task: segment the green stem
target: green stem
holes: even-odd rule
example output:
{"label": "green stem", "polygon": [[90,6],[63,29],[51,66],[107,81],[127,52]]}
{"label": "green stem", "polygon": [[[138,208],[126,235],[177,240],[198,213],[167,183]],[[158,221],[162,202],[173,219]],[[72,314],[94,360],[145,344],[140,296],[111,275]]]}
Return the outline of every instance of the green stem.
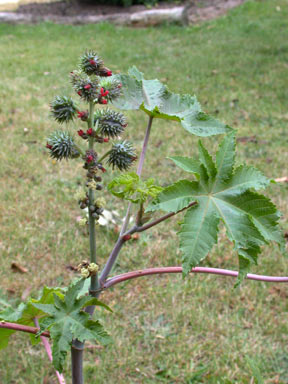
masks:
{"label": "green stem", "polygon": [[[95,220],[92,216],[92,213],[89,208],[89,230],[90,252],[90,262],[96,264],[96,239],[95,224]],[[98,285],[98,274],[91,276],[91,280],[89,292],[91,296],[95,297],[97,293]],[[94,103],[90,101],[89,109],[89,113],[88,128],[94,128]],[[93,205],[95,197],[94,194],[94,190],[90,188],[89,191],[89,206]],[[94,149],[94,139],[92,136],[89,140],[89,149]],[[96,131],[98,127],[98,120],[96,123]]]}
{"label": "green stem", "polygon": [[[83,369],[83,361],[84,343],[79,341],[76,338],[72,343],[71,351],[72,369],[72,384],[84,384]],[[90,259],[91,263],[96,263],[96,239],[95,224],[95,220],[92,216],[92,213],[89,208],[89,231],[90,255]],[[98,273],[97,275],[91,276],[91,280],[90,284],[89,293],[91,296],[96,297],[99,284],[98,281]],[[93,129],[94,121],[94,103],[90,101],[89,110],[89,118],[87,123],[89,128]],[[89,206],[94,204],[94,190],[90,188],[88,196],[89,198]],[[90,136],[89,141],[89,148],[91,151],[94,147],[94,138]],[[88,308],[87,313],[93,314],[93,308]],[[96,124],[96,130],[98,127],[98,121]]]}
{"label": "green stem", "polygon": [[100,164],[111,152],[111,150],[110,150],[106,152],[98,161]]}

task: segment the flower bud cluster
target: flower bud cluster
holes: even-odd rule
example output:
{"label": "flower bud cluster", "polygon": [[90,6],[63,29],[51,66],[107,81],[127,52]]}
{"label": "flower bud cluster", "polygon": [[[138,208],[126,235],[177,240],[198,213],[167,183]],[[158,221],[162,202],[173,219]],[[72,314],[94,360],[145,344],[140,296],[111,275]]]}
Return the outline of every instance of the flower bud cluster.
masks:
{"label": "flower bud cluster", "polygon": [[78,271],[80,271],[82,277],[84,278],[88,278],[94,275],[96,275],[99,270],[99,266],[95,263],[89,263],[88,261],[84,260],[77,266]]}
{"label": "flower bud cluster", "polygon": [[77,117],[83,121],[86,122],[88,119],[89,114],[87,110],[85,111],[77,111]]}
{"label": "flower bud cluster", "polygon": [[[87,175],[86,173],[87,178],[86,187],[95,190],[102,190],[102,185],[97,183],[102,182],[102,177],[97,175],[99,164],[98,162],[97,166],[91,167],[88,170]],[[102,168],[102,173],[104,169],[105,168]],[[84,164],[84,168],[86,168],[85,166]],[[102,166],[101,163],[100,166]]]}
{"label": "flower bud cluster", "polygon": [[91,128],[90,128],[85,131],[87,132],[85,132],[81,129],[77,131],[78,135],[83,139],[86,140],[90,137],[93,137],[96,142],[101,143],[105,143],[109,142],[109,138],[105,138],[101,136],[99,136],[96,132],[96,131]]}

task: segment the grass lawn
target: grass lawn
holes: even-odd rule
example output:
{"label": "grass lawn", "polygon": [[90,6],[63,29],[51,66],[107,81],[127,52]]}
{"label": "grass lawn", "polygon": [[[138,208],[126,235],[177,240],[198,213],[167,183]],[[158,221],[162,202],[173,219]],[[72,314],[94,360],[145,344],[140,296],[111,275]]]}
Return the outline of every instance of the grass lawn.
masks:
{"label": "grass lawn", "polygon": [[[286,0],[249,1],[222,18],[202,25],[183,28],[174,26],[149,29],[120,28],[109,25],[68,26],[48,24],[11,26],[0,24],[0,129],[1,146],[0,157],[0,216],[0,285],[2,294],[17,302],[28,288],[33,296],[42,285],[64,285],[75,276],[66,266],[75,265],[87,257],[88,240],[76,223],[79,210],[73,195],[84,174],[79,161],[55,163],[49,159],[45,146],[46,138],[56,125],[49,116],[49,103],[56,94],[73,94],[68,82],[68,73],[77,66],[77,58],[87,47],[98,51],[112,70],[125,71],[134,64],[150,78],[158,78],[176,92],[196,94],[204,110],[238,129],[238,160],[258,167],[269,177],[287,176],[288,150],[287,74],[288,70],[288,9]],[[234,279],[196,275],[183,281],[180,275],[145,278],[133,281],[106,292],[101,298],[114,309],[113,315],[100,315],[116,342],[107,348],[88,349],[85,355],[85,377],[88,384],[141,383],[171,383],[249,384],[256,383],[246,357],[253,359],[267,383],[281,384],[288,383],[288,356],[287,285],[246,282],[237,290],[233,290]],[[123,251],[114,271],[118,273],[142,267],[179,264],[181,256],[177,250],[178,217],[142,235],[139,240],[127,245]],[[0,353],[0,382],[4,384],[24,384],[54,383],[54,374],[41,345],[31,348],[28,335],[14,335],[8,348]],[[195,152],[198,140],[176,124],[158,121],[154,124],[144,176],[155,175],[160,183],[170,183],[178,177],[179,171],[171,165],[166,156],[185,154],[189,156]],[[287,276],[288,264],[275,245],[264,248],[256,273]],[[219,244],[201,265],[237,269],[237,258],[222,231]],[[129,121],[126,134],[139,151],[147,122],[141,113],[128,113]],[[267,192],[283,213],[282,224],[287,231],[287,185],[276,185]],[[103,263],[117,236],[113,230],[100,229],[98,235],[99,264]],[[26,274],[12,273],[11,262],[17,262],[29,270]],[[113,199],[106,204],[124,213],[122,203]],[[208,148],[215,149],[220,137],[205,140]],[[67,383],[71,381],[68,361],[66,371]],[[257,140],[245,142],[244,136],[255,136]]]}

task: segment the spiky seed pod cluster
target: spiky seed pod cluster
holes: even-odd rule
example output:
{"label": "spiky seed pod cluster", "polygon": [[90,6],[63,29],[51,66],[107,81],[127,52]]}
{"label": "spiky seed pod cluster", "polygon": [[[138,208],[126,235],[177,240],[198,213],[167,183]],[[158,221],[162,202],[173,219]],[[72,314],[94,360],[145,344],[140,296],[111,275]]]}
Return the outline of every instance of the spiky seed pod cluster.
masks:
{"label": "spiky seed pod cluster", "polygon": [[72,98],[65,96],[56,96],[51,103],[50,106],[51,111],[52,115],[57,122],[61,124],[64,123],[68,123],[68,122],[73,120],[77,111],[77,108]]}
{"label": "spiky seed pod cluster", "polygon": [[80,154],[74,142],[73,136],[69,132],[65,131],[54,131],[48,139],[46,146],[50,151],[50,156],[58,160],[73,158],[76,158],[80,156]]}
{"label": "spiky seed pod cluster", "polygon": [[112,73],[109,69],[104,66],[104,62],[103,61],[96,52],[92,51],[86,51],[84,54],[80,59],[80,67],[83,72],[84,72],[88,75],[104,76],[104,77],[113,75],[112,74]]}
{"label": "spiky seed pod cluster", "polygon": [[113,169],[116,167],[121,171],[123,170],[127,170],[132,164],[136,159],[136,155],[133,148],[131,143],[126,141],[122,141],[122,142],[114,144],[112,148],[107,161],[109,165],[111,165]]}
{"label": "spiky seed pod cluster", "polygon": [[94,117],[95,124],[98,119],[98,128],[101,135],[104,136],[113,138],[119,136],[124,130],[127,125],[127,122],[125,117],[123,114],[119,113],[107,108],[108,109],[99,109],[95,112]]}
{"label": "spiky seed pod cluster", "polygon": [[76,92],[81,98],[87,102],[93,101],[94,99],[98,98],[99,90],[99,82],[98,78],[94,78],[93,80],[88,76],[84,73],[80,71],[74,71],[70,73],[71,77],[71,82],[73,87]]}
{"label": "spiky seed pod cluster", "polygon": [[100,90],[103,89],[102,93],[103,95],[103,92],[106,93],[105,98],[110,102],[122,95],[122,86],[121,82],[114,77],[111,78],[103,79],[102,78],[99,84]]}

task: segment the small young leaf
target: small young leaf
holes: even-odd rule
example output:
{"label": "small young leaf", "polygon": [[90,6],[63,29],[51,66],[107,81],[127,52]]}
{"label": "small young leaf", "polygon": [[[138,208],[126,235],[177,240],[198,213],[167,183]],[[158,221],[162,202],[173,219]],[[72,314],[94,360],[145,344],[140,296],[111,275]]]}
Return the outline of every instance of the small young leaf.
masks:
{"label": "small young leaf", "polygon": [[112,180],[108,186],[108,190],[114,195],[125,200],[131,201],[133,203],[144,203],[150,196],[153,200],[161,192],[163,188],[154,184],[154,179],[151,178],[145,181],[141,180],[139,176],[134,172],[130,172],[122,175]]}

